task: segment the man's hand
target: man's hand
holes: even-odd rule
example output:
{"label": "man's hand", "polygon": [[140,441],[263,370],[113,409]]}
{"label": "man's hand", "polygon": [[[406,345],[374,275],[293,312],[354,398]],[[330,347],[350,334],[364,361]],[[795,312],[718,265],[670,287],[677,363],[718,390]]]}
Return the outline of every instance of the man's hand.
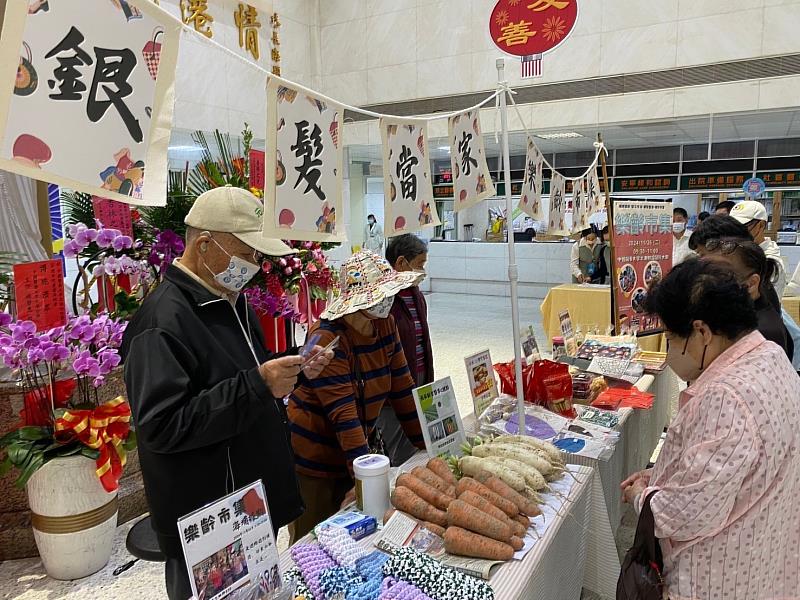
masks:
{"label": "man's hand", "polygon": [[277,398],[283,398],[293,391],[297,383],[297,379],[302,367],[304,359],[299,356],[287,356],[280,358],[268,361],[262,364],[258,369],[260,374],[273,396]]}
{"label": "man's hand", "polygon": [[649,485],[650,479],[652,475],[652,468],[634,473],[621,483],[620,486],[623,492],[627,488],[633,484],[640,479],[644,481],[645,486]]}
{"label": "man's hand", "polygon": [[636,499],[647,487],[647,482],[642,478],[640,478],[623,490],[623,501],[633,505]]}
{"label": "man's hand", "polygon": [[324,347],[315,346],[309,353],[309,356],[315,357],[303,366],[303,371],[308,379],[314,379],[320,375],[324,368],[328,366],[334,357],[334,352],[332,348],[322,353]]}
{"label": "man's hand", "polygon": [[582,284],[586,282],[586,278],[583,274],[579,274],[576,278],[578,282],[578,283]]}

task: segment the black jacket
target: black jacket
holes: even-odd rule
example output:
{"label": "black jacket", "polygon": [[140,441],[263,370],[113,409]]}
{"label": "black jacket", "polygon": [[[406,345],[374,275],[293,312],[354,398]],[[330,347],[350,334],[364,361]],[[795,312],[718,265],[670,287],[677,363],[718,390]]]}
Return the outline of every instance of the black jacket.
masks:
{"label": "black jacket", "polygon": [[259,364],[274,357],[264,346],[263,334],[254,313],[240,295],[236,307],[241,325],[230,302],[214,295],[176,266],[170,266],[162,283],[148,296],[126,329],[122,346],[125,380],[139,444],[139,456],[152,520],[162,551],[169,557],[181,557],[180,540],[176,523],[179,518],[251,482],[262,479],[275,529],[292,521],[303,512],[303,504],[296,481],[292,451],[288,441],[282,400],[273,397],[258,372],[257,363],[242,331],[248,328]]}

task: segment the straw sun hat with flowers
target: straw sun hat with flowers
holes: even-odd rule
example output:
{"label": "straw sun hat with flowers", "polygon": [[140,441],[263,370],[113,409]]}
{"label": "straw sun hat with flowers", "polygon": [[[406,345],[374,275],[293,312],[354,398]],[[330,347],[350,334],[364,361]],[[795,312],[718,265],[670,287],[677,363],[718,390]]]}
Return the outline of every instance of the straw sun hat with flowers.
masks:
{"label": "straw sun hat with flowers", "polygon": [[396,272],[385,259],[370,251],[364,249],[351,257],[342,265],[340,275],[340,295],[330,303],[322,315],[322,319],[333,320],[378,305],[386,298],[395,296],[399,291],[418,285],[422,280],[425,274],[413,272]]}

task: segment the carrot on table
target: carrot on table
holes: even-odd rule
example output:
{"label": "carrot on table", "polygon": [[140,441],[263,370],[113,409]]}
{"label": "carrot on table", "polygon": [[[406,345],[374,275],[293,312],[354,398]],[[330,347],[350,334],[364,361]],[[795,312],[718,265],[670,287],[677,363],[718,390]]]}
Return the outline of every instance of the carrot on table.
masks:
{"label": "carrot on table", "polygon": [[522,550],[524,546],[524,542],[520,537],[516,536],[512,536],[511,541],[510,539],[510,544],[515,551],[517,551]]}
{"label": "carrot on table", "polygon": [[454,486],[456,485],[457,481],[453,473],[444,460],[439,457],[434,457],[429,460],[426,467],[448,484]]}
{"label": "carrot on table", "polygon": [[527,531],[531,524],[530,518],[521,514],[519,514],[512,518],[513,520],[521,525]]}
{"label": "carrot on table", "polygon": [[396,511],[396,509],[391,507],[387,509],[383,516],[383,523],[386,524],[391,517]]}
{"label": "carrot on table", "polygon": [[515,503],[502,497],[476,480],[470,477],[463,477],[458,481],[457,492],[460,494],[467,490],[472,491],[482,497],[501,510],[510,517],[513,517],[519,513],[519,508]]}
{"label": "carrot on table", "polygon": [[407,487],[399,486],[394,489],[391,498],[392,504],[398,509],[420,520],[432,522],[443,527],[447,526],[447,517],[444,512],[436,508],[421,498]]}
{"label": "carrot on table", "polygon": [[454,498],[445,494],[421,480],[411,473],[403,473],[396,479],[395,486],[403,486],[410,489],[424,500],[437,508],[441,510],[446,510],[449,504]]}
{"label": "carrot on table", "polygon": [[506,499],[512,502],[518,507],[518,511],[528,516],[537,516],[542,513],[535,504],[527,499],[501,480],[488,472],[484,471],[476,475],[477,480],[496,493]]}
{"label": "carrot on table", "polygon": [[510,545],[472,532],[456,526],[447,527],[444,537],[446,551],[451,554],[485,559],[506,561],[513,559],[514,549]]}
{"label": "carrot on table", "polygon": [[454,486],[447,483],[427,467],[417,466],[410,472],[419,479],[430,485],[441,492],[453,497],[455,497],[455,490]]}
{"label": "carrot on table", "polygon": [[448,526],[457,526],[499,541],[506,542],[510,540],[512,533],[508,522],[501,521],[493,517],[462,500],[454,500],[448,508],[447,513]]}
{"label": "carrot on table", "polygon": [[462,500],[495,518],[508,524],[511,529],[513,535],[524,536],[526,528],[516,521],[511,519],[508,515],[481,496],[470,490],[466,490],[459,495],[458,499]]}
{"label": "carrot on table", "polygon": [[427,529],[433,533],[434,533],[440,537],[444,537],[445,533],[445,528],[441,526],[424,520],[421,524]]}

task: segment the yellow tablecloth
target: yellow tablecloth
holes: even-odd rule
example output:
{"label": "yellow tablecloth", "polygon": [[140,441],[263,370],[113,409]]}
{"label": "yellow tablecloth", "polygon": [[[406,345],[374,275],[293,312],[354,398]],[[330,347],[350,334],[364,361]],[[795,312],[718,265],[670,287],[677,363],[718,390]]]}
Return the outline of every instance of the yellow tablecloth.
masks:
{"label": "yellow tablecloth", "polygon": [[796,323],[800,324],[800,296],[795,296],[791,297],[782,297],[782,305],[784,308],[790,315]]}
{"label": "yellow tablecloth", "polygon": [[[551,289],[542,303],[540,308],[543,318],[543,327],[549,338],[546,342],[548,348],[553,337],[561,335],[559,317],[559,313],[568,309],[574,329],[580,326],[584,333],[590,328],[596,327],[601,334],[605,334],[607,329],[611,323],[611,292],[608,286],[585,285],[575,284],[562,284]],[[654,335],[640,338],[639,345],[643,350],[654,351],[661,350],[663,335]]]}

